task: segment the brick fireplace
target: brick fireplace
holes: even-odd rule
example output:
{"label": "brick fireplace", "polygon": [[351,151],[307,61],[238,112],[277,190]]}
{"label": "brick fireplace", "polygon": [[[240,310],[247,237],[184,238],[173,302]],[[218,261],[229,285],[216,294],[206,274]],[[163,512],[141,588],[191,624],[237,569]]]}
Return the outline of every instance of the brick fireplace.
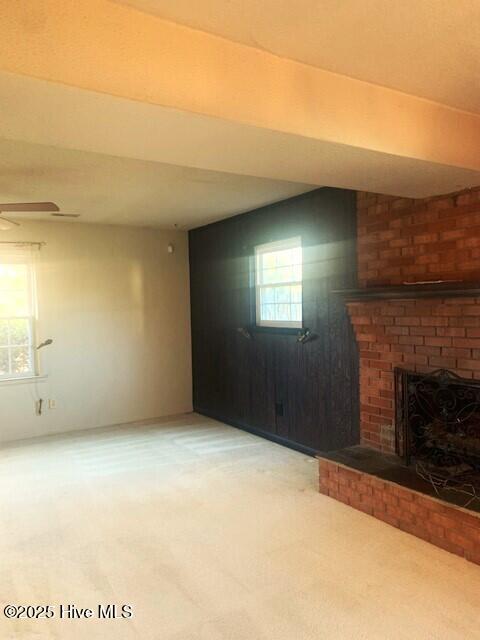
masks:
{"label": "brick fireplace", "polygon": [[358,344],[360,360],[360,444],[364,449],[320,458],[320,490],[418,536],[474,561],[480,562],[480,509],[467,510],[443,500],[443,495],[430,494],[428,483],[417,482],[411,473],[395,471],[395,369],[399,368],[425,375],[443,368],[467,380],[480,380],[480,188],[445,196],[416,201],[375,194],[359,193],[357,200],[358,232],[358,272],[360,291],[345,293],[345,299]]}
{"label": "brick fireplace", "polygon": [[347,303],[351,319],[358,342],[360,357],[360,421],[361,443],[391,453],[395,452],[394,399],[394,367],[402,367],[424,373],[441,368],[448,369],[465,378],[480,378],[480,298],[457,297],[446,298],[390,300]]}
{"label": "brick fireplace", "polygon": [[[361,442],[387,452],[394,452],[393,371],[395,365],[426,372],[441,368],[449,369],[466,378],[480,378],[480,296],[403,298],[389,297],[388,290],[381,299],[347,303],[360,353]],[[403,283],[438,280],[480,287],[480,188],[447,196],[416,201],[374,194],[359,193],[357,199],[358,239],[357,243],[359,283],[362,288],[371,291],[374,287],[405,286],[406,295],[415,295],[415,286]]]}

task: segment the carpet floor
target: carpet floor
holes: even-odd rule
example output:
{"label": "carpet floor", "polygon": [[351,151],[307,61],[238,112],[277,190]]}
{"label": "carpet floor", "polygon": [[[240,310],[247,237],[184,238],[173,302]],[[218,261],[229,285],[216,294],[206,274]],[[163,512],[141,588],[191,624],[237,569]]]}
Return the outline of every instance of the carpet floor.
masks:
{"label": "carpet floor", "polygon": [[[111,428],[13,443],[0,449],[0,638],[5,639],[131,640],[478,640],[480,636],[480,568],[318,493],[316,460],[214,421],[192,414],[153,425]],[[51,605],[54,615],[51,619],[5,618],[4,606]],[[134,610],[132,618],[98,619],[98,605],[129,606]],[[67,617],[68,613],[88,609],[93,610],[90,618]]]}

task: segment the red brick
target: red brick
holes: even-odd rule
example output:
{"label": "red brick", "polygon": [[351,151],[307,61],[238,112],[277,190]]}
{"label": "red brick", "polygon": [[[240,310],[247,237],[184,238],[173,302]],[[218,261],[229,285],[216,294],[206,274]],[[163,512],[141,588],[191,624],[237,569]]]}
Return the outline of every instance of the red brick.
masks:
{"label": "red brick", "polygon": [[366,480],[372,487],[378,491],[383,492],[385,489],[385,482],[382,480],[374,476],[368,476],[367,475]]}
{"label": "red brick", "polygon": [[[427,357],[428,356],[415,353],[416,354],[405,354],[404,357],[404,361],[407,365],[408,364],[427,365],[428,361]],[[422,347],[416,347],[417,351]]]}
{"label": "red brick", "polygon": [[360,406],[361,413],[379,415],[380,413],[380,407],[374,406],[370,404],[367,404],[361,403]]}
{"label": "red brick", "polygon": [[447,347],[451,345],[452,344],[452,340],[451,338],[441,337],[433,337],[435,338],[426,337],[425,340],[425,345],[437,347]]}
{"label": "red brick", "polygon": [[392,401],[393,400],[380,398],[370,397],[369,400],[371,406],[381,408],[387,409],[391,409],[393,406]]}
{"label": "red brick", "polygon": [[394,353],[405,354],[413,354],[418,347],[414,345],[403,345],[397,344],[399,345],[395,345],[395,348]]}
{"label": "red brick", "polygon": [[404,327],[395,325],[396,326],[387,326],[385,330],[385,334],[388,335],[407,336],[409,335],[409,331],[408,327]]}
{"label": "red brick", "polygon": [[378,508],[373,508],[373,515],[377,518],[395,527],[399,527],[399,521],[397,517]]}
{"label": "red brick", "polygon": [[375,369],[387,371],[392,369],[392,364],[389,362],[385,362],[382,360],[370,360],[369,363],[370,367]]}
{"label": "red brick", "polygon": [[[467,331],[467,336],[469,330],[464,328],[456,327],[447,327],[449,328],[437,327],[436,332],[437,336],[463,337],[464,337]],[[472,336],[475,337],[480,337],[480,330],[478,330],[478,336]]]}
{"label": "red brick", "polygon": [[420,326],[421,322],[421,321],[419,317],[403,316],[400,317],[396,317],[395,320],[395,325],[411,327],[416,326]]}
{"label": "red brick", "polygon": [[435,523],[436,522],[431,522],[426,519],[423,523],[423,527],[429,535],[439,539],[445,537],[445,530],[442,526]]}
{"label": "red brick", "polygon": [[433,535],[429,535],[429,541],[433,544],[445,550],[455,554],[464,557],[465,553],[463,548],[451,542],[445,537],[437,537]]}
{"label": "red brick", "polygon": [[448,329],[420,326],[409,327],[409,334],[411,335],[418,336],[431,337],[435,336],[440,329],[447,331]]}
{"label": "red brick", "polygon": [[426,342],[427,338],[424,339],[423,337],[419,336],[400,336],[399,340],[399,344],[412,345],[422,345]]}
{"label": "red brick", "polygon": [[478,328],[480,325],[480,321],[479,317],[475,317],[469,316],[471,317],[460,317],[455,321],[456,326],[470,328]]}
{"label": "red brick", "polygon": [[441,513],[433,512],[430,515],[430,521],[435,524],[442,527],[446,530],[450,530],[455,529],[456,525],[455,520],[452,516],[448,516]]}
{"label": "red brick", "polygon": [[462,315],[471,316],[480,316],[480,305],[465,305],[461,307],[461,309]]}
{"label": "red brick", "polygon": [[422,317],[421,322],[422,326],[447,327],[449,323],[448,317],[430,316],[427,317]]}
{"label": "red brick", "polygon": [[472,338],[480,338],[480,328],[468,328],[463,330],[467,332],[466,333],[467,337]]}
{"label": "red brick", "polygon": [[456,365],[456,359],[454,358],[442,356],[431,356],[428,360],[430,365],[434,367],[445,368],[454,368]]}
{"label": "red brick", "polygon": [[[443,347],[441,350],[441,355],[443,356],[459,358],[465,358],[472,357],[472,353],[471,350],[463,348],[463,349],[459,348],[449,347]],[[456,366],[461,366],[458,362]],[[428,347],[433,348],[434,347]]]}
{"label": "red brick", "polygon": [[454,317],[458,316],[463,315],[462,307],[459,305],[454,306],[452,305],[440,305],[435,306],[432,311],[437,316],[441,316]]}
{"label": "red brick", "polygon": [[465,554],[465,558],[469,561],[480,565],[480,550],[476,550],[473,552],[467,550]]}
{"label": "red brick", "polygon": [[403,306],[394,305],[390,304],[384,304],[381,309],[381,314],[387,316],[396,316],[394,317],[406,315],[405,314],[405,307]]}
{"label": "red brick", "polygon": [[431,356],[450,355],[446,353],[444,354],[441,352],[444,350],[439,347],[427,345],[423,346],[421,345],[415,347],[415,353],[423,355]]}
{"label": "red brick", "polygon": [[479,361],[472,358],[470,359],[459,359],[457,365],[458,367],[466,370],[479,371],[480,371],[480,361]]}
{"label": "red brick", "polygon": [[470,535],[464,530],[458,530],[455,528],[446,530],[445,535],[448,541],[465,550],[473,553],[479,548],[480,540],[480,531],[474,532],[473,528]]}
{"label": "red brick", "polygon": [[427,519],[429,511],[423,506],[413,499],[410,503],[402,499],[401,501],[402,507],[412,513],[416,517],[417,517],[419,521]]}
{"label": "red brick", "polygon": [[339,465],[339,475],[341,475],[345,477],[351,481],[357,481],[361,479],[363,474],[359,471],[341,466],[341,468]]}
{"label": "red brick", "polygon": [[453,338],[453,346],[461,348],[468,348],[472,349],[476,348],[480,348],[480,339],[472,338]]}
{"label": "red brick", "polygon": [[399,524],[400,529],[417,537],[421,538],[425,540],[429,540],[429,535],[426,531],[422,524],[414,523],[416,522],[410,522],[403,519]]}
{"label": "red brick", "polygon": [[408,502],[413,502],[413,493],[408,489],[399,485],[393,484],[390,487],[391,492],[403,501]]}
{"label": "red brick", "polygon": [[392,400],[394,399],[394,392],[389,389],[385,389],[381,388],[379,391],[379,394],[381,398]]}
{"label": "red brick", "polygon": [[428,234],[425,234],[413,236],[413,243],[417,245],[418,244],[424,244],[431,243],[435,242],[439,240],[439,235],[436,233],[432,233]]}

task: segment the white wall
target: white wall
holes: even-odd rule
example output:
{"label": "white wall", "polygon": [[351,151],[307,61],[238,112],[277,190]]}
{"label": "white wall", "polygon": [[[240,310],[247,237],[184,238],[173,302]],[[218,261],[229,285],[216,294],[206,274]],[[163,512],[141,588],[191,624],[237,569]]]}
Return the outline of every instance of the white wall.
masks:
{"label": "white wall", "polygon": [[[26,240],[47,242],[38,255],[36,266],[39,315],[38,330],[39,342],[51,337],[55,342],[41,351],[41,371],[49,376],[45,382],[0,384],[0,441],[7,441],[39,435],[134,421],[191,411],[191,366],[188,243],[186,232],[168,231],[115,226],[79,224],[62,222],[24,222],[18,229],[1,233],[0,240]],[[39,417],[34,414],[36,397],[44,398],[44,414]],[[56,400],[57,409],[48,409],[49,398]],[[176,246],[173,255],[166,251],[170,242]]]}

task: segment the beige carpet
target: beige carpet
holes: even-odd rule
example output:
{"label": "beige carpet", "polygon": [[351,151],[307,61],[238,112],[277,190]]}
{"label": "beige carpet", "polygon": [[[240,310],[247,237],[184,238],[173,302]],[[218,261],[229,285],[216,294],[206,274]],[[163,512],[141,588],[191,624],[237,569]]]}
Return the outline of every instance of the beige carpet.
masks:
{"label": "beige carpet", "polygon": [[[138,638],[144,640],[360,640],[478,640],[480,636],[480,568],[317,493],[315,460],[213,421],[195,416],[185,416],[156,426],[120,428],[50,438],[11,445],[0,452],[1,531],[0,542],[0,639],[120,640]],[[58,619],[59,604],[96,609],[97,604],[132,604],[134,614],[132,620]],[[54,605],[57,618],[7,621],[2,610],[6,604]]]}

